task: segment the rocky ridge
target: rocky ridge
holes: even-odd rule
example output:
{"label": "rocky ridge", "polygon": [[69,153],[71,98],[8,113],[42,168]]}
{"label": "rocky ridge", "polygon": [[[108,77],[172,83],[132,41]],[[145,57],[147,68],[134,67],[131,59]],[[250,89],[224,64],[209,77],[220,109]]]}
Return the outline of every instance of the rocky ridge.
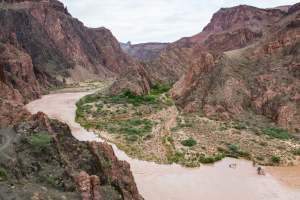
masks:
{"label": "rocky ridge", "polygon": [[184,75],[187,71],[188,67],[191,63],[192,57],[192,51],[180,49],[174,49],[163,51],[155,60],[148,62],[138,61],[128,68],[120,75],[110,88],[110,92],[114,94],[121,94],[128,86],[133,90],[135,94],[148,94],[155,83],[167,84],[178,81],[180,77]]}
{"label": "rocky ridge", "polygon": [[[96,142],[81,142],[73,137],[69,128],[67,125],[56,120],[49,120],[45,114],[40,112],[30,118],[35,121],[17,123],[15,127],[16,137],[9,147],[2,152],[0,150],[0,156],[1,175],[4,180],[12,182],[8,188],[6,183],[0,183],[0,198],[9,198],[14,195],[20,196],[27,199],[34,198],[35,195],[38,198],[49,198],[74,199],[83,199],[87,200],[98,199],[143,199],[139,194],[130,169],[130,165],[125,161],[120,161],[115,155],[111,146],[106,143]],[[49,143],[42,144],[39,148],[32,142],[34,138],[38,137],[42,134]],[[3,171],[7,171],[7,175],[3,175]],[[18,196],[14,199],[20,199]]]}
{"label": "rocky ridge", "polygon": [[132,57],[134,61],[149,61],[153,60],[158,57],[159,54],[166,49],[169,44],[170,43],[141,43],[143,44],[129,45],[129,46],[126,50],[127,53]]}
{"label": "rocky ridge", "polygon": [[178,47],[183,48],[193,48],[198,44],[207,40],[209,36],[220,33],[224,31],[233,31],[237,29],[246,28],[250,29],[251,31],[255,31],[259,32],[267,28],[271,24],[276,22],[282,18],[285,12],[279,9],[260,9],[255,7],[244,5],[240,5],[235,7],[229,8],[222,8],[217,12],[213,16],[209,24],[199,33],[191,37],[184,37],[177,41],[170,44],[167,48],[174,48]]}
{"label": "rocky ridge", "polygon": [[79,21],[71,16],[63,4],[55,0],[49,1],[5,1],[0,4],[0,26],[14,33],[24,49],[28,52],[32,59],[34,68],[38,68],[57,78],[60,81],[72,82],[97,79],[100,76],[108,75],[112,76],[123,71],[133,62],[129,55],[122,50],[118,42],[108,29],[102,28],[95,29],[87,28]]}

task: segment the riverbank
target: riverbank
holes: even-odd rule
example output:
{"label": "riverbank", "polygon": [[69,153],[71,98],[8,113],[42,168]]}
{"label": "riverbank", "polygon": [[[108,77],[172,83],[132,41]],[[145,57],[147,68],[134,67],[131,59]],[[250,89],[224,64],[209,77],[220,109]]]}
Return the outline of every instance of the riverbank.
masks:
{"label": "riverbank", "polygon": [[[202,163],[213,163],[225,157],[232,157],[237,158],[242,157],[260,165],[273,166],[292,166],[300,163],[300,156],[294,153],[300,148],[299,141],[292,139],[281,139],[272,137],[263,133],[271,127],[275,127],[275,125],[263,116],[256,115],[253,113],[248,113],[243,116],[235,116],[236,120],[223,122],[210,119],[197,115],[179,112],[178,108],[166,104],[162,99],[150,104],[146,101],[139,103],[135,99],[123,101],[118,97],[106,96],[90,96],[83,97],[77,104],[77,122],[87,129],[93,131],[101,138],[117,145],[119,149],[123,150],[132,158],[164,164],[168,164],[177,163],[189,167],[198,167]],[[190,137],[195,144],[189,145],[185,145],[182,141],[189,140]]]}

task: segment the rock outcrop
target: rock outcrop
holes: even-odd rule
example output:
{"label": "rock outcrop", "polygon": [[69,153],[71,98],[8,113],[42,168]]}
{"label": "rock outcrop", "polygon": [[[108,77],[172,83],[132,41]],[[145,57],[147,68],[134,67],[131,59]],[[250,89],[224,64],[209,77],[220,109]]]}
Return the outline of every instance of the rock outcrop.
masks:
{"label": "rock outcrop", "polygon": [[238,29],[231,32],[226,32],[226,31],[221,33],[209,36],[208,39],[203,42],[199,43],[194,49],[195,52],[204,51],[215,51],[224,52],[233,50],[240,49],[258,41],[262,36],[262,32],[254,32],[247,28],[241,28],[243,29]]}
{"label": "rock outcrop", "polygon": [[258,32],[263,30],[275,22],[283,18],[285,12],[279,9],[260,9],[255,7],[244,5],[240,5],[235,7],[229,8],[222,8],[217,12],[213,16],[210,22],[200,33],[195,35],[191,37],[185,37],[169,45],[168,48],[178,48],[176,47],[184,48],[193,48],[199,43],[203,42],[208,39],[209,36],[220,33],[224,31],[229,31],[229,32],[233,31],[237,29],[246,28],[251,29],[249,30]]}
{"label": "rock outcrop", "polygon": [[131,45],[127,48],[126,52],[128,52],[131,57],[132,57],[134,61],[149,61],[153,60],[158,57],[159,54],[166,49],[169,44],[170,43],[143,43],[141,44]]}
{"label": "rock outcrop", "polygon": [[67,11],[63,4],[55,0],[45,1],[16,1],[10,0],[0,4],[0,25],[15,34],[15,36],[21,44],[24,49],[28,52],[32,60],[33,66],[37,74],[41,70],[61,81],[65,79],[67,83],[76,81],[93,80],[105,75],[113,75],[125,70],[134,61],[121,48],[118,42],[108,29],[103,28],[93,29],[87,28],[79,21],[71,16]]}
{"label": "rock outcrop", "polygon": [[158,82],[161,84],[169,84],[178,81],[180,77],[184,75],[187,71],[190,64],[192,60],[192,50],[190,49],[185,50],[181,49],[173,49],[164,51],[155,59],[149,62],[136,62],[128,68],[119,76],[110,89],[110,92],[114,94],[121,94],[129,86],[135,94],[148,94],[153,85]]}
{"label": "rock outcrop", "polygon": [[288,14],[291,14],[300,10],[300,2],[296,4],[295,4],[288,9]]}
{"label": "rock outcrop", "polygon": [[[143,199],[139,193],[133,176],[130,170],[130,166],[127,162],[118,160],[111,146],[106,143],[96,142],[81,142],[73,137],[69,127],[65,124],[53,119],[49,120],[47,116],[41,112],[31,118],[36,120],[34,121],[17,123],[14,128],[16,132],[14,141],[10,143],[3,153],[0,149],[0,167],[7,171],[7,175],[15,188],[14,192],[10,193],[11,188],[4,184],[0,184],[0,199],[10,199],[16,196],[22,196],[23,199],[30,199],[35,195],[32,193],[38,193],[38,197],[46,199],[49,196],[54,199],[63,197],[68,195],[68,199],[84,199],[88,200],[113,199]],[[41,137],[42,134],[44,142],[37,149],[37,144],[31,141],[36,137]],[[49,124],[45,123],[44,118],[48,120]],[[51,187],[56,190],[53,194]],[[44,185],[42,187],[37,185]]]}

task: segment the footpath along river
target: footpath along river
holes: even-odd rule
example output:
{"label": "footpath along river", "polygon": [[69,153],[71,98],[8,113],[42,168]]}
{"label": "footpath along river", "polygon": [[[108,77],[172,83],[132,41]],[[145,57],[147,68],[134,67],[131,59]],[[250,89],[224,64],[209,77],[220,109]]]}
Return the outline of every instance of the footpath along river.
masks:
{"label": "footpath along river", "polygon": [[[122,151],[117,149],[116,145],[112,145],[116,155],[121,160],[125,160],[130,163],[132,171],[140,193],[146,200],[185,200],[214,199],[218,200],[237,199],[300,199],[300,166],[288,167],[262,167],[266,170],[267,176],[261,176],[256,173],[256,168],[252,166],[252,162],[241,159],[226,158],[214,164],[205,164],[198,168],[184,168],[177,164],[169,165],[161,165],[157,164],[130,158]],[[73,135],[79,140],[84,141],[89,140],[104,141],[92,132],[87,131],[74,121],[76,108],[75,103],[84,96],[93,92],[82,92],[80,93],[73,93],[53,94],[44,96],[40,99],[29,103],[26,107],[33,113],[41,111],[47,114],[50,118],[54,118],[66,123],[70,126]],[[229,163],[237,163],[237,169],[229,168]]]}

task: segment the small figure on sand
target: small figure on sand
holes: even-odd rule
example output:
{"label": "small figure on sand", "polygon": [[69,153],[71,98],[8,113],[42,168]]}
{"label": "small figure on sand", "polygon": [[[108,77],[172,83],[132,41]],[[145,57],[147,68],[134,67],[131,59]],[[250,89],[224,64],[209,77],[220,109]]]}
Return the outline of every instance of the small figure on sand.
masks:
{"label": "small figure on sand", "polygon": [[266,175],[266,174],[265,170],[260,167],[258,167],[257,171],[259,175]]}
{"label": "small figure on sand", "polygon": [[234,169],[236,168],[236,164],[229,164],[230,169],[231,168],[235,168]]}

